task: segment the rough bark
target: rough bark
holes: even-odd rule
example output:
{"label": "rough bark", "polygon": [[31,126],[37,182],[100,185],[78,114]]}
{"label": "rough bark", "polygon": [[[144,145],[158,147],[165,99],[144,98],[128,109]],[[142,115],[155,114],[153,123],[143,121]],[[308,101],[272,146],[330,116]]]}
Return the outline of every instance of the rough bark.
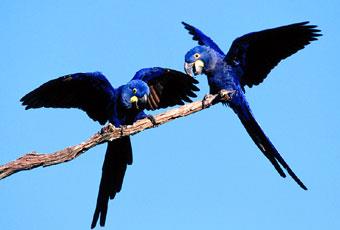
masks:
{"label": "rough bark", "polygon": [[[113,125],[109,124],[102,128],[100,132],[97,133],[85,141],[77,145],[71,146],[59,151],[49,154],[40,154],[36,152],[28,153],[17,159],[1,166],[0,167],[0,179],[2,179],[20,171],[33,169],[41,166],[45,167],[66,162],[74,159],[91,148],[108,141],[119,138],[123,136],[133,135],[147,129],[153,128],[155,127],[149,119],[145,118],[136,122],[132,125],[126,126],[127,127],[115,128]],[[217,102],[218,95],[207,95],[204,101],[204,107],[203,105],[203,101],[198,101],[190,103],[174,109],[169,110],[154,117],[158,126],[178,118],[190,115],[209,107]]]}

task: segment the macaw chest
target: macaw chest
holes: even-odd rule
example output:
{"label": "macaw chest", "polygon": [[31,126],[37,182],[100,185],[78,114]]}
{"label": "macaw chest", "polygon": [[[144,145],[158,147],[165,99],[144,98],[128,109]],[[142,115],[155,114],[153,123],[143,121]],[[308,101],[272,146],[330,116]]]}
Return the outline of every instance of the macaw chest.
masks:
{"label": "macaw chest", "polygon": [[130,125],[134,122],[136,115],[137,114],[128,109],[126,109],[116,108],[110,120],[108,121],[111,123],[116,127],[118,127],[124,125]]}
{"label": "macaw chest", "polygon": [[237,90],[239,89],[239,85],[238,78],[231,72],[225,71],[221,71],[221,72],[213,74],[209,76],[208,77],[208,83],[210,87],[210,92],[211,94],[215,94],[219,92],[219,91],[223,89],[228,90]]}

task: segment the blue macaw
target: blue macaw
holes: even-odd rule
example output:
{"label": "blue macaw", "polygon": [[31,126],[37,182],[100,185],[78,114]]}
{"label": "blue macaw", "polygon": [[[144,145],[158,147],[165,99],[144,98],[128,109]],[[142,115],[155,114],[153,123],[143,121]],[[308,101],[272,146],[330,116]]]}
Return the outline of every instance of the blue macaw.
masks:
{"label": "blue macaw", "polygon": [[315,25],[308,25],[309,22],[302,22],[246,34],[234,40],[227,54],[222,51],[214,41],[198,29],[182,21],[184,26],[199,44],[186,53],[185,58],[185,69],[186,73],[192,76],[202,74],[207,76],[211,94],[219,94],[222,100],[235,112],[248,133],[257,146],[273,165],[278,172],[283,177],[287,177],[281,166],[286,169],[288,173],[297,183],[302,189],[307,190],[307,188],[299,178],[295,174],[265,134],[255,119],[250,108],[245,96],[245,86],[251,87],[260,84],[274,67],[282,60],[302,49],[312,41],[317,40],[317,37],[321,35]]}
{"label": "blue macaw", "polygon": [[[78,73],[63,76],[45,83],[20,99],[26,109],[46,107],[49,108],[78,108],[86,112],[89,117],[103,125],[108,121],[116,127],[133,124],[136,121],[147,117],[155,124],[152,116],[144,113],[143,109],[153,110],[176,105],[181,105],[185,102],[191,102],[190,97],[196,97],[195,91],[200,90],[194,85],[198,83],[195,79],[179,71],[157,67],[141,69],[137,72],[131,81],[117,88],[113,88],[105,76],[101,72]],[[108,142],[105,158],[103,166],[96,207],[93,217],[91,228],[94,228],[100,216],[100,225],[104,227],[107,213],[109,199],[113,199],[117,193],[121,190],[124,176],[127,166],[132,164],[132,149],[129,135],[124,137]]]}

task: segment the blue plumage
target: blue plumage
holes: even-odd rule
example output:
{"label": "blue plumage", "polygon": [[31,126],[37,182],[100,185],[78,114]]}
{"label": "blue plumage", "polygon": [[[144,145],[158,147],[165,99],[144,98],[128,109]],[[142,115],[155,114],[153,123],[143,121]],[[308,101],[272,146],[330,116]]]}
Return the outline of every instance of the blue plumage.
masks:
{"label": "blue plumage", "polygon": [[[90,118],[102,124],[109,122],[117,127],[125,125],[132,125],[135,121],[147,117],[151,117],[144,113],[144,109],[151,110],[182,104],[186,101],[191,101],[190,97],[196,97],[195,92],[199,90],[195,85],[197,81],[184,73],[174,70],[165,68],[156,67],[142,69],[138,71],[132,80],[126,84],[114,89],[105,76],[101,72],[85,73],[77,73],[64,76],[49,81],[24,96],[21,100],[26,109],[46,107],[49,108],[78,108],[86,112]],[[132,164],[132,150],[130,137],[128,136],[108,142],[105,158],[102,170],[102,176],[99,189],[96,207],[92,221],[91,228],[95,227],[98,220],[100,217],[100,225],[104,227],[107,213],[109,199],[113,199],[121,189],[125,172],[128,165]]]}
{"label": "blue plumage", "polygon": [[288,165],[263,131],[255,119],[250,108],[245,96],[245,86],[251,87],[260,84],[274,67],[282,60],[302,49],[312,41],[317,39],[321,35],[315,25],[308,25],[308,22],[297,23],[293,24],[251,33],[244,35],[234,40],[226,56],[215,42],[201,31],[194,27],[188,24],[183,22],[183,25],[200,45],[188,51],[185,56],[185,70],[190,76],[201,74],[207,75],[210,93],[215,94],[219,93],[226,103],[237,115],[248,133],[254,142],[275,168],[282,177],[287,177],[281,167],[282,166],[288,173],[303,189],[308,190],[302,182],[295,174]]}

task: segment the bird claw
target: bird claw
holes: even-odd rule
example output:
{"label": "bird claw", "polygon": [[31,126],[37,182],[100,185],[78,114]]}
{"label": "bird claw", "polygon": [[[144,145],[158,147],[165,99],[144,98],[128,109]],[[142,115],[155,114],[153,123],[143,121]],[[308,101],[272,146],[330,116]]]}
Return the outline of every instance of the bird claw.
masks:
{"label": "bird claw", "polygon": [[157,126],[158,125],[156,120],[155,117],[151,115],[147,115],[146,118],[148,118],[150,120],[153,125],[153,126]]}
{"label": "bird claw", "polygon": [[234,90],[227,90],[223,89],[219,91],[219,96],[221,101],[225,101],[226,102],[231,100],[236,91]]}
{"label": "bird claw", "polygon": [[206,96],[205,94],[202,100],[202,108],[204,109],[210,107],[211,104],[210,104],[208,99],[212,98],[211,97],[211,95],[210,94],[206,94]]}
{"label": "bird claw", "polygon": [[127,127],[127,125],[120,125],[119,129],[120,127],[120,135],[123,136],[124,134],[124,129],[128,128]]}
{"label": "bird claw", "polygon": [[115,126],[113,124],[109,123],[109,124],[101,129],[100,133],[102,134],[108,132],[112,132],[115,128]]}

